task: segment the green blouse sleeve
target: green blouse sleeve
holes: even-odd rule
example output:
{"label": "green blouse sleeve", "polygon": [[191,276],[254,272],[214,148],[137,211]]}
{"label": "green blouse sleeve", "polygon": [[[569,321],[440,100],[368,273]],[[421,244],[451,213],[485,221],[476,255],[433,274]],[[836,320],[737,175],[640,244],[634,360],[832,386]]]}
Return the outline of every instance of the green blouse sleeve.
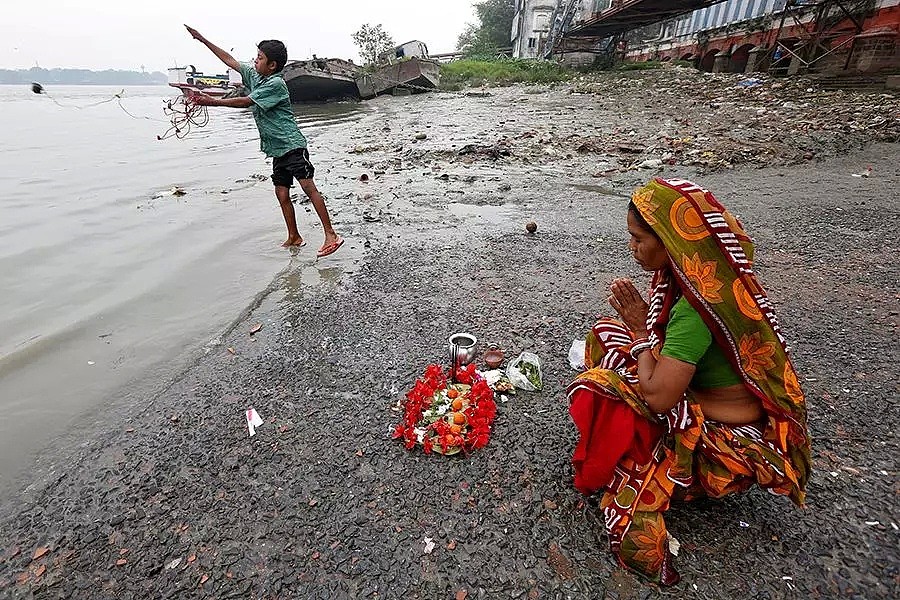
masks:
{"label": "green blouse sleeve", "polygon": [[661,355],[673,358],[695,365],[706,353],[713,341],[711,333],[697,311],[682,297],[676,302],[671,311]]}

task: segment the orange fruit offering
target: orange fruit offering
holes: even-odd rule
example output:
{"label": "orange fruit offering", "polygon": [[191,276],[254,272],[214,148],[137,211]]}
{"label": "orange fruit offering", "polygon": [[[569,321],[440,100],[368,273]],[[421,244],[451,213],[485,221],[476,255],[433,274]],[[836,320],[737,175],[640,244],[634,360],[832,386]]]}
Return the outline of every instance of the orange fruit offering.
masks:
{"label": "orange fruit offering", "polygon": [[459,399],[457,399],[452,402],[452,407],[454,411],[458,411],[462,409],[462,401]]}
{"label": "orange fruit offering", "polygon": [[453,424],[455,425],[451,425],[450,429],[451,433],[456,434],[460,434],[463,428],[459,425]]}
{"label": "orange fruit offering", "polygon": [[455,388],[450,388],[447,392],[447,397],[451,399],[454,399],[458,397],[459,393]]}
{"label": "orange fruit offering", "polygon": [[458,424],[460,425],[465,423],[466,422],[466,418],[464,414],[460,412],[455,412],[453,415],[453,422],[454,424]]}
{"label": "orange fruit offering", "polygon": [[451,434],[446,434],[444,438],[445,443],[448,445],[453,445],[455,441],[455,436]]}

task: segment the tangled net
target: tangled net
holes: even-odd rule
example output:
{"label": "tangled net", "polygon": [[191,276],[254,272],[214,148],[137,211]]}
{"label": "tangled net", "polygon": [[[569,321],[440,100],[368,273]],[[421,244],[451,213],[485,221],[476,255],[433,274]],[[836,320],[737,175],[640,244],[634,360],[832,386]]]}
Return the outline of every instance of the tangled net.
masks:
{"label": "tangled net", "polygon": [[184,95],[166,101],[162,110],[172,125],[164,134],[156,136],[159,141],[174,137],[181,140],[190,133],[192,127],[200,128],[206,126],[209,121],[208,107],[194,103],[192,96]]}
{"label": "tangled net", "polygon": [[157,140],[163,140],[173,137],[181,140],[188,135],[192,127],[205,127],[209,122],[209,116],[207,106],[200,105],[194,102],[192,95],[183,95],[164,101],[163,112],[167,120],[158,119],[153,117],[136,115],[132,113],[123,105],[122,100],[125,94],[124,89],[111,97],[100,101],[81,105],[60,102],[46,91],[40,83],[34,82],[31,87],[33,93],[46,96],[54,103],[63,108],[72,108],[81,110],[112,102],[116,102],[119,107],[125,114],[134,119],[171,123],[169,128],[163,135],[157,135]]}

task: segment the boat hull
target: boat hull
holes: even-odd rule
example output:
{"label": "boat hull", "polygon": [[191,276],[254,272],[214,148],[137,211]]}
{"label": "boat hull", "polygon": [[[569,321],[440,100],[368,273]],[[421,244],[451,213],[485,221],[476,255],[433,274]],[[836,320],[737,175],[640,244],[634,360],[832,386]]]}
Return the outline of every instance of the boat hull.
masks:
{"label": "boat hull", "polygon": [[433,90],[439,86],[440,78],[440,64],[434,61],[417,58],[412,58],[395,63],[378,67],[373,72],[360,75],[356,80],[360,96],[365,99],[388,93],[392,93],[396,90],[401,89],[409,90],[413,93],[420,93]]}
{"label": "boat hull", "polygon": [[359,92],[354,77],[358,69],[354,64],[336,59],[322,60],[298,61],[289,62],[285,67],[283,74],[292,102],[316,102],[332,100],[359,99]]}

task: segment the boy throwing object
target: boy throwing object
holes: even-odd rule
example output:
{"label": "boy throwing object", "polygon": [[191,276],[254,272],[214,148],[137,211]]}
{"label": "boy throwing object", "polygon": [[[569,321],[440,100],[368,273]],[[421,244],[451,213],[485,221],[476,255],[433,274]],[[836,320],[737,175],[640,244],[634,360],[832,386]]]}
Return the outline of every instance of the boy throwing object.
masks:
{"label": "boy throwing object", "polygon": [[274,160],[272,178],[289,236],[282,246],[302,247],[306,243],[298,231],[294,208],[290,198],[290,188],[295,177],[313,205],[324,229],[324,242],[317,253],[318,258],[330,255],[340,248],[344,241],[333,229],[325,203],[313,180],[315,170],[309,159],[306,139],[297,126],[291,106],[288,89],[281,72],[287,60],[286,46],[278,40],[265,40],[259,43],[257,55],[253,65],[239,62],[227,52],[212,43],[193,28],[185,26],[192,37],[207,46],[223,63],[241,74],[244,85],[250,96],[220,99],[203,94],[193,95],[193,101],[198,105],[240,108],[250,108],[259,130],[261,150]]}

